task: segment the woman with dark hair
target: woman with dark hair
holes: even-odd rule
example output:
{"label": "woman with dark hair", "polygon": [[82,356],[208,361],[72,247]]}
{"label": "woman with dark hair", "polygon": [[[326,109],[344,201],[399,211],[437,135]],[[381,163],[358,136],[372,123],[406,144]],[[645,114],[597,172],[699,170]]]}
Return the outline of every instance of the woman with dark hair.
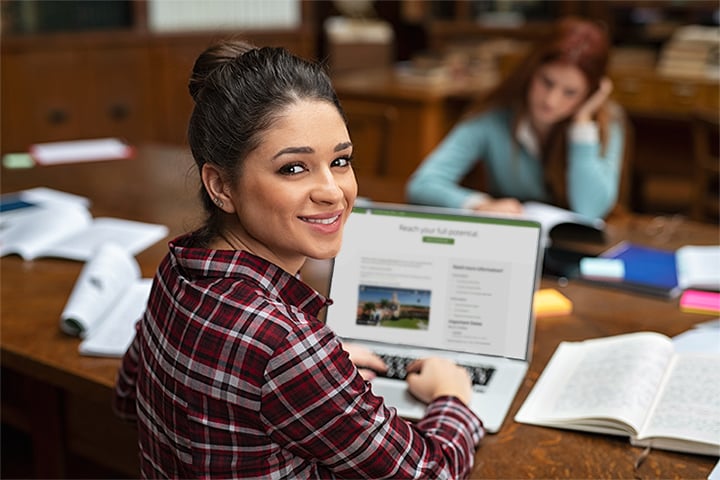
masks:
{"label": "woman with dark hair", "polygon": [[169,242],[170,250],[156,273],[146,311],[137,326],[136,335],[122,361],[115,388],[114,409],[120,416],[138,422],[141,476],[151,478],[466,478],[472,466],[475,447],[484,433],[480,420],[466,407],[472,390],[468,371],[447,360],[429,357],[408,366],[408,391],[429,404],[424,418],[414,424],[400,418],[375,395],[366,379],[387,368],[379,357],[357,346],[345,345],[317,317],[332,302],[298,279],[298,272],[308,258],[329,259],[339,252],[343,229],[358,192],[351,162],[353,148],[338,99],[325,72],[318,65],[299,58],[280,48],[254,48],[242,42],[222,42],[207,49],[196,61],[189,86],[195,104],[187,135],[202,182],[201,194],[207,215],[205,226]]}
{"label": "woman with dark hair", "polygon": [[[482,98],[413,173],[407,185],[406,198],[413,203],[472,209],[481,212],[522,213],[522,201],[532,200],[550,203],[593,217],[605,217],[617,202],[625,138],[623,112],[608,99],[613,86],[606,74],[610,42],[605,29],[591,21],[570,17],[558,21],[547,39],[535,43],[535,47],[497,87]],[[460,186],[463,180],[477,165],[481,161],[485,175],[487,193]]]}

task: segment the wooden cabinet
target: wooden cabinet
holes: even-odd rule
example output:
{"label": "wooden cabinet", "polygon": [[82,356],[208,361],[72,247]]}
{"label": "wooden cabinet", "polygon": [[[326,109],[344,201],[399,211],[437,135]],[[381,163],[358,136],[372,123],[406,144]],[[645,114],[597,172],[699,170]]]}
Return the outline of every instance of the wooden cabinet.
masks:
{"label": "wooden cabinet", "polygon": [[2,57],[2,152],[24,151],[33,143],[72,139],[113,136],[136,142],[154,135],[154,123],[150,86],[151,65],[149,51],[139,46],[54,46],[25,48],[24,44],[15,48],[4,46]]}
{"label": "wooden cabinet", "polygon": [[[152,89],[154,93],[154,104],[156,111],[156,125],[155,138],[162,142],[182,145],[186,143],[187,124],[193,107],[193,102],[188,90],[188,81],[196,58],[207,46],[222,37],[216,34],[202,33],[185,33],[181,34],[155,36],[149,41],[147,48],[151,50],[152,60]],[[261,30],[232,35],[260,46],[283,46],[296,54],[305,58],[313,58],[315,46],[310,28],[305,27],[295,30]]]}
{"label": "wooden cabinet", "polygon": [[[100,137],[118,137],[135,144],[150,141],[185,145],[187,123],[193,104],[187,88],[188,79],[197,55],[205,48],[224,35],[215,33],[192,33],[160,35],[145,33],[116,32],[111,34],[67,34],[4,39],[2,46],[1,85],[2,104],[1,153],[26,151],[32,143]],[[232,36],[240,36],[257,45],[268,46],[285,46],[298,55],[311,59],[314,54],[314,43],[311,30],[306,26],[298,29],[253,31],[242,34],[233,31]]]}
{"label": "wooden cabinet", "polygon": [[150,55],[147,49],[141,46],[132,47],[110,47],[86,52],[89,68],[88,76],[89,80],[86,85],[91,93],[92,103],[85,101],[86,119],[88,123],[88,134],[99,137],[115,135],[123,137],[134,143],[148,137],[154,137],[155,113],[152,101],[156,93],[151,88],[152,64]]}
{"label": "wooden cabinet", "polygon": [[47,141],[71,138],[77,132],[82,130],[82,115],[79,106],[83,89],[75,82],[78,76],[83,77],[83,63],[80,55],[75,52],[34,52],[25,54],[15,53],[4,53],[2,57],[1,73],[2,119],[2,152],[15,151],[23,151],[36,140]]}
{"label": "wooden cabinet", "polygon": [[458,120],[470,101],[483,90],[482,86],[465,84],[461,82],[435,85],[412,85],[398,80],[392,69],[379,69],[356,73],[341,74],[333,77],[334,86],[347,116],[351,137],[355,146],[355,169],[361,175],[398,179],[404,181],[439,143]]}
{"label": "wooden cabinet", "polygon": [[[305,58],[316,58],[316,31],[313,21],[314,1],[297,0],[301,22],[293,27],[272,27],[232,30],[152,31],[148,21],[150,5],[144,0],[132,0],[113,2],[25,2],[21,0],[0,0],[3,17],[0,76],[1,114],[1,153],[26,151],[32,143],[99,137],[120,137],[134,144],[153,141],[185,145],[187,122],[193,105],[187,89],[188,79],[196,56],[214,41],[228,37],[245,39],[259,46],[283,46]],[[202,10],[202,0],[196,2]]]}
{"label": "wooden cabinet", "polygon": [[710,79],[684,78],[675,78],[659,75],[653,71],[641,70],[628,70],[618,69],[611,73],[615,87],[613,95],[631,114],[640,114],[652,116],[673,117],[687,119],[692,111],[696,109],[715,108],[720,107],[718,103],[720,88],[717,81]]}

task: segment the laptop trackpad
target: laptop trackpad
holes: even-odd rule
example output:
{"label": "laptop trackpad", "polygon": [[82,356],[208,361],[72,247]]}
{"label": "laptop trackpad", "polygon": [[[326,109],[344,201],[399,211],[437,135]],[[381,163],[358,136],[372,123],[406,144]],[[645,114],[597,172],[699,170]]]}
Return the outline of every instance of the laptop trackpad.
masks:
{"label": "laptop trackpad", "polygon": [[372,380],[372,389],[375,395],[383,397],[386,405],[397,409],[399,415],[408,419],[419,419],[423,417],[426,411],[427,405],[418,400],[410,394],[405,381],[389,379],[381,377],[378,377]]}

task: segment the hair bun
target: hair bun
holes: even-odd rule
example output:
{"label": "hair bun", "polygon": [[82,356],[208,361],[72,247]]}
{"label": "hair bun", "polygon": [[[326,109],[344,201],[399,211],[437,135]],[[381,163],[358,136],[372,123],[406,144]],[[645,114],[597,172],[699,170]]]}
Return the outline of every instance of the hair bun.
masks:
{"label": "hair bun", "polygon": [[196,102],[198,93],[205,87],[207,80],[215,70],[225,65],[234,61],[248,51],[256,49],[254,45],[241,40],[225,40],[216,43],[209,47],[199,55],[194,64],[188,84],[188,89],[191,96]]}

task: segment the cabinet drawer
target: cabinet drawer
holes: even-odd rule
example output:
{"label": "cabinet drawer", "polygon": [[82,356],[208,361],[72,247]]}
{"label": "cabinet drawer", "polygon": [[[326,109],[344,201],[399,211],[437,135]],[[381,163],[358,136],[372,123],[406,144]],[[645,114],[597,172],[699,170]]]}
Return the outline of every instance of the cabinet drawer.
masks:
{"label": "cabinet drawer", "polygon": [[699,106],[703,109],[716,109],[720,110],[720,85],[716,84],[712,85],[704,85],[704,92],[700,100],[700,104]]}
{"label": "cabinet drawer", "polygon": [[46,51],[2,52],[2,125],[3,153],[26,150],[33,143],[100,137],[120,137],[135,143],[154,137],[154,123],[151,89],[152,62],[148,49],[122,46],[114,47],[51,49]]}
{"label": "cabinet drawer", "polygon": [[704,85],[686,80],[674,80],[658,79],[656,85],[656,104],[665,111],[675,113],[686,113],[694,108],[702,105],[705,92]]}
{"label": "cabinet drawer", "polygon": [[3,151],[24,151],[33,143],[43,141],[52,141],[78,137],[78,133],[82,130],[83,120],[82,106],[87,100],[80,79],[87,78],[87,72],[81,55],[74,52],[39,52],[23,54],[3,54],[2,65],[2,112],[3,116],[2,129]]}
{"label": "cabinet drawer", "polygon": [[145,138],[152,138],[154,122],[152,116],[150,84],[152,67],[149,52],[144,48],[124,48],[110,48],[88,52],[86,59],[92,79],[88,90],[92,92],[93,101],[85,104],[84,109],[88,137],[121,137],[135,143]]}
{"label": "cabinet drawer", "polygon": [[655,107],[655,91],[653,82],[649,79],[638,76],[625,75],[614,78],[614,88],[613,95],[616,100],[627,109],[647,110]]}

